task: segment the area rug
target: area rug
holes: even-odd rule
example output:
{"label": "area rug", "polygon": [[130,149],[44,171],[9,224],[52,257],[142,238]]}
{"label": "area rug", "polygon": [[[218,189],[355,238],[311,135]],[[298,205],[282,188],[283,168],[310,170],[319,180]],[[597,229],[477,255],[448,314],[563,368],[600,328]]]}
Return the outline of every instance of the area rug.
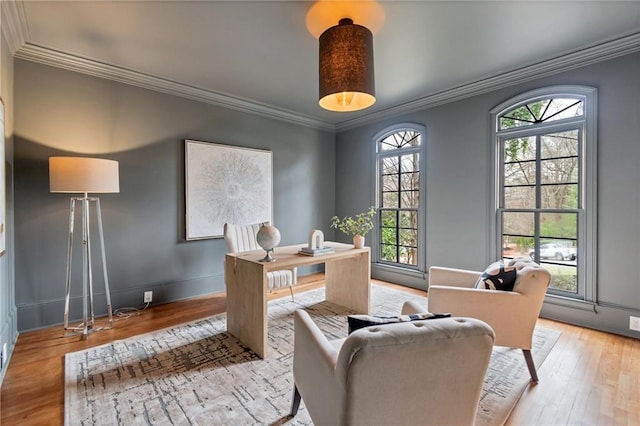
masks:
{"label": "area rug", "polygon": [[[69,354],[65,357],[65,425],[312,425],[303,402],[295,419],[289,417],[292,392],[293,313],[297,308],[306,309],[329,338],[339,338],[347,336],[346,309],[324,300],[324,289],[316,289],[295,295],[295,302],[288,297],[270,302],[268,307],[269,323],[268,335],[269,355],[264,361],[226,332],[226,320],[224,314]],[[529,376],[521,350],[495,348],[484,383],[476,425],[503,425],[529,382]],[[385,287],[372,285],[371,298],[372,315],[398,315],[404,301],[412,299],[425,303],[427,299]],[[539,367],[559,337],[558,332],[538,327],[535,331],[533,353],[535,363]]]}

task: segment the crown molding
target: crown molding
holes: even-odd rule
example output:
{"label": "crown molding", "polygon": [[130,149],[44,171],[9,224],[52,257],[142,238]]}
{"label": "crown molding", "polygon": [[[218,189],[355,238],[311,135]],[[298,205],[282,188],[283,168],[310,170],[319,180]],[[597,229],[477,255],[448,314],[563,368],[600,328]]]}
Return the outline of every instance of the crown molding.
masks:
{"label": "crown molding", "polygon": [[506,87],[640,51],[640,32],[635,32],[592,45],[496,75],[464,84],[399,105],[334,124],[292,111],[246,99],[216,92],[117,66],[32,43],[22,0],[2,0],[2,29],[14,57],[86,74],[231,109],[258,115],[294,124],[331,132],[347,130],[403,114],[411,113]]}
{"label": "crown molding", "polygon": [[216,92],[166,79],[137,71],[60,51],[33,43],[27,42],[14,54],[16,58],[27,60],[119,82],[126,84],[148,89],[227,108],[259,115],[278,120],[331,132],[335,130],[334,125],[302,114],[246,99]]}
{"label": "crown molding", "polygon": [[24,9],[23,1],[1,1],[2,25],[2,30],[8,43],[12,55],[14,55],[30,38],[28,26]]}
{"label": "crown molding", "polygon": [[212,91],[106,63],[89,58],[83,57],[30,42],[30,36],[23,0],[1,0],[2,31],[5,35],[12,55],[16,58],[27,60],[102,78],[198,101],[239,111],[254,114],[294,124],[331,132],[335,132],[335,126],[330,123],[292,111],[244,98],[233,96]]}
{"label": "crown molding", "polygon": [[347,130],[403,114],[413,113],[418,111],[485,93],[532,80],[540,78],[640,51],[640,32],[635,32],[575,51],[535,63],[510,71],[449,89],[399,105],[336,124],[336,132]]}

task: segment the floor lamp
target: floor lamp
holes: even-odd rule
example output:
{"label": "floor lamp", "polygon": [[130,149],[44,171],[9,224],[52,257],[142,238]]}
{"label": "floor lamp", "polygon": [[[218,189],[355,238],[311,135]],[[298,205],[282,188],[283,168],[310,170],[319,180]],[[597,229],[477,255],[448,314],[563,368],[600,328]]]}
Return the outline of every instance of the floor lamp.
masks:
{"label": "floor lamp", "polygon": [[[69,231],[68,239],[64,325],[65,335],[72,335],[81,334],[85,340],[90,332],[113,328],[113,320],[107,272],[100,202],[99,197],[89,197],[88,193],[119,193],[119,181],[118,162],[113,160],[81,157],[49,157],[50,193],[79,193],[84,195],[70,198]],[[95,203],[97,222],[103,269],[109,326],[99,328],[95,327],[95,320],[93,298],[93,280],[91,262],[90,220],[90,203]],[[75,216],[76,202],[81,202],[82,208],[82,233],[83,317],[83,322],[78,326],[69,327],[69,315]]]}

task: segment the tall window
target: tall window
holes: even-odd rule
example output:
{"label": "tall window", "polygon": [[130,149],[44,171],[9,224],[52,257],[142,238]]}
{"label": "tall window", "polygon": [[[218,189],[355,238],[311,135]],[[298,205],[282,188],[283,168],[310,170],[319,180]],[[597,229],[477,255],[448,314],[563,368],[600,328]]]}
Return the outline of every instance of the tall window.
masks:
{"label": "tall window", "polygon": [[421,194],[423,186],[421,175],[423,130],[420,126],[408,125],[401,125],[388,129],[376,138],[377,152],[377,170],[378,244],[377,263],[418,269],[422,264],[421,258],[423,244],[421,234]]}
{"label": "tall window", "polygon": [[587,283],[585,275],[590,275],[585,266],[587,260],[595,257],[595,236],[588,225],[595,220],[595,170],[587,170],[596,160],[587,157],[595,156],[595,144],[595,135],[586,133],[595,126],[592,116],[595,112],[595,90],[576,88],[550,88],[530,94],[527,98],[511,103],[495,114],[498,166],[497,229],[500,254],[504,259],[522,256],[530,257],[545,266],[553,275],[549,293],[590,300],[595,283]]}

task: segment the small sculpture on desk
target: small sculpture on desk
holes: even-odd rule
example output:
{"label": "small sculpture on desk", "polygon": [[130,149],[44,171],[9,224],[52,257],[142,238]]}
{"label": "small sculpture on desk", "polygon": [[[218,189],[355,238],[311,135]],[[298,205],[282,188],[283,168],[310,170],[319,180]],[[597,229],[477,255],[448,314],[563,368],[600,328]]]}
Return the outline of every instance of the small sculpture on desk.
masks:
{"label": "small sculpture on desk", "polygon": [[272,226],[265,222],[260,228],[256,236],[257,243],[266,251],[266,256],[259,262],[272,262],[276,260],[271,254],[276,246],[280,243],[281,235],[279,231],[276,227]]}
{"label": "small sculpture on desk", "polygon": [[322,231],[318,230],[312,230],[309,235],[308,247],[304,247],[299,250],[299,253],[310,256],[316,256],[330,253],[334,253],[334,249],[328,246],[324,246],[324,236]]}
{"label": "small sculpture on desk", "polygon": [[308,248],[312,250],[317,249],[324,247],[324,236],[322,231],[318,230],[312,230],[310,233],[308,243]]}

